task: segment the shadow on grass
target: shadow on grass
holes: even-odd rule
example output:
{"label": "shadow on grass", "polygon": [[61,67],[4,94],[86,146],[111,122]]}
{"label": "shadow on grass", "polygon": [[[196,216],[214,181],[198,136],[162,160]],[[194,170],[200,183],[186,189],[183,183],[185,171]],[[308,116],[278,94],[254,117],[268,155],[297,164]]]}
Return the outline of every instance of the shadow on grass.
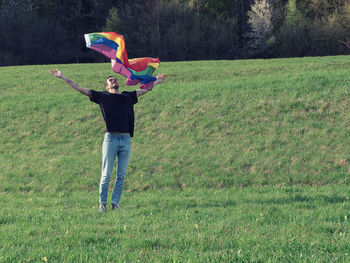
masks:
{"label": "shadow on grass", "polygon": [[325,195],[311,196],[307,196],[298,194],[296,195],[292,195],[288,197],[274,198],[269,199],[265,200],[244,200],[243,202],[247,203],[264,204],[269,204],[274,205],[272,204],[281,205],[297,203],[311,203],[309,204],[315,203],[332,204],[348,202],[350,201],[347,197],[341,196],[329,196]]}
{"label": "shadow on grass", "polygon": [[262,196],[260,200],[259,197],[252,199],[241,198],[243,199],[237,201],[233,200],[211,200],[196,202],[186,202],[183,207],[187,209],[206,208],[226,208],[238,206],[240,204],[277,205],[299,204],[303,206],[307,206],[311,208],[315,205],[320,204],[335,204],[339,203],[350,202],[349,198],[344,196],[338,196],[336,195],[332,196],[322,195],[314,196],[310,196],[299,194],[275,198],[269,198],[267,199]]}
{"label": "shadow on grass", "polygon": [[208,200],[207,202],[193,203],[187,203],[183,206],[187,209],[196,208],[224,208],[237,206],[238,203],[236,201],[230,200],[224,200],[226,201],[220,200]]}

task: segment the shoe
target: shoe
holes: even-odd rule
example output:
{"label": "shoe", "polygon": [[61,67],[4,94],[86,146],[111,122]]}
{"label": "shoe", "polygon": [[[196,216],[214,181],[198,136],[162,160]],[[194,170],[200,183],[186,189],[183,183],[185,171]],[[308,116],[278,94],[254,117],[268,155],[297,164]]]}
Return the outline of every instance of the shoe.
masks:
{"label": "shoe", "polygon": [[111,210],[118,210],[122,211],[121,206],[120,208],[119,204],[117,204],[111,203]]}
{"label": "shoe", "polygon": [[100,203],[99,210],[99,212],[105,212],[107,210],[106,205],[107,204],[104,204]]}

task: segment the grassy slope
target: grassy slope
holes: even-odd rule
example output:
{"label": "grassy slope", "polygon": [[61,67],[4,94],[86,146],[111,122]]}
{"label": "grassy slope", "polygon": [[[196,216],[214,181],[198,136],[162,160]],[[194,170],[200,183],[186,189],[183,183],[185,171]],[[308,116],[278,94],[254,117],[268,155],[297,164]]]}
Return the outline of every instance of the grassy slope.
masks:
{"label": "grassy slope", "polygon": [[[196,188],[216,188],[246,185],[277,185],[349,183],[348,177],[350,154],[348,144],[350,135],[349,120],[348,73],[350,66],[346,57],[256,61],[236,61],[169,63],[163,64],[161,70],[168,74],[167,83],[159,87],[152,93],[142,97],[136,107],[136,128],[127,186],[131,190],[187,187]],[[93,190],[99,175],[100,150],[104,126],[98,107],[79,94],[71,90],[58,80],[50,77],[47,72],[49,66],[30,66],[26,67],[1,68],[2,74],[1,111],[5,113],[1,123],[2,131],[1,135],[2,153],[1,168],[6,185],[0,186],[4,191],[24,188],[29,191],[52,190],[87,188]],[[110,71],[108,64],[94,65],[74,65],[60,66],[65,74],[85,86],[97,89],[103,85],[103,78]],[[39,187],[41,182],[45,183],[45,187]],[[12,177],[18,178],[15,185]],[[19,173],[23,176],[12,176]]]}
{"label": "grassy slope", "polygon": [[[41,261],[44,256],[51,261],[102,260],[105,256],[132,259],[183,259],[187,260],[228,259],[239,261],[324,261],[345,259],[349,250],[348,225],[349,209],[349,146],[349,57],[235,61],[215,61],[163,63],[160,70],[167,75],[167,82],[141,98],[136,106],[136,127],[124,201],[128,212],[122,215],[114,214],[100,215],[95,213],[100,167],[100,154],[104,126],[98,106],[48,74],[49,66],[1,67],[0,111],[3,115],[0,121],[0,198],[4,205],[0,211],[0,238],[6,241],[0,247],[0,261]],[[82,65],[54,65],[69,77],[84,86],[101,90],[103,79],[111,72],[108,64],[86,64]],[[112,250],[110,242],[120,247]]]}
{"label": "grassy slope", "polygon": [[216,190],[208,189],[192,191],[160,190],[126,194],[123,201],[124,212],[99,214],[95,202],[96,198],[93,194],[76,192],[72,193],[30,195],[0,195],[2,206],[0,213],[1,262],[43,262],[46,258],[50,262],[135,262],[212,262],[347,262],[350,256],[349,219],[349,190],[343,187],[264,188],[226,189]]}

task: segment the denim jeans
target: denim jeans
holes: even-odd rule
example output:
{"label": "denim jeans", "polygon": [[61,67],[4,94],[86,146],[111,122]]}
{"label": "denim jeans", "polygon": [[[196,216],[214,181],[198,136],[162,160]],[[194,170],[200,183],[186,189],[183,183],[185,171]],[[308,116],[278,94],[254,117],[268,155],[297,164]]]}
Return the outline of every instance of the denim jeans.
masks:
{"label": "denim jeans", "polygon": [[112,203],[118,204],[120,200],[124,184],[124,180],[126,175],[126,171],[128,166],[130,151],[131,147],[130,138],[130,134],[113,134],[106,132],[105,135],[102,150],[102,164],[100,185],[99,192],[99,199],[100,203],[107,204],[107,198],[109,185],[112,171],[114,166],[115,160],[117,157],[117,166],[116,179],[112,195]]}

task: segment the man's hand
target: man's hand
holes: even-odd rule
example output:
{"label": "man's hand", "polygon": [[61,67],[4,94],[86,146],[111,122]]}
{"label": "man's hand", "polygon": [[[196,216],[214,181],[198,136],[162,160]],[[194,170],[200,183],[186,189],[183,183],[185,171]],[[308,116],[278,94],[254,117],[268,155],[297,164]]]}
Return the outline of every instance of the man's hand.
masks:
{"label": "man's hand", "polygon": [[165,75],[163,74],[158,74],[156,78],[158,79],[155,81],[154,85],[161,83],[165,80]]}
{"label": "man's hand", "polygon": [[[137,90],[136,93],[138,97],[143,95],[151,90],[156,85],[162,83],[165,79],[165,75],[163,74],[158,74],[155,81],[152,83],[143,84],[140,89]],[[149,86],[149,88],[146,87]]]}
{"label": "man's hand", "polygon": [[79,92],[87,96],[89,96],[89,91],[91,90],[83,87],[82,87],[73,81],[69,79],[64,76],[63,75],[61,71],[56,69],[56,71],[50,70],[50,73],[54,76],[60,78],[68,85]]}
{"label": "man's hand", "polygon": [[56,69],[56,71],[50,70],[50,73],[54,76],[60,78],[64,77],[63,76],[61,71]]}

